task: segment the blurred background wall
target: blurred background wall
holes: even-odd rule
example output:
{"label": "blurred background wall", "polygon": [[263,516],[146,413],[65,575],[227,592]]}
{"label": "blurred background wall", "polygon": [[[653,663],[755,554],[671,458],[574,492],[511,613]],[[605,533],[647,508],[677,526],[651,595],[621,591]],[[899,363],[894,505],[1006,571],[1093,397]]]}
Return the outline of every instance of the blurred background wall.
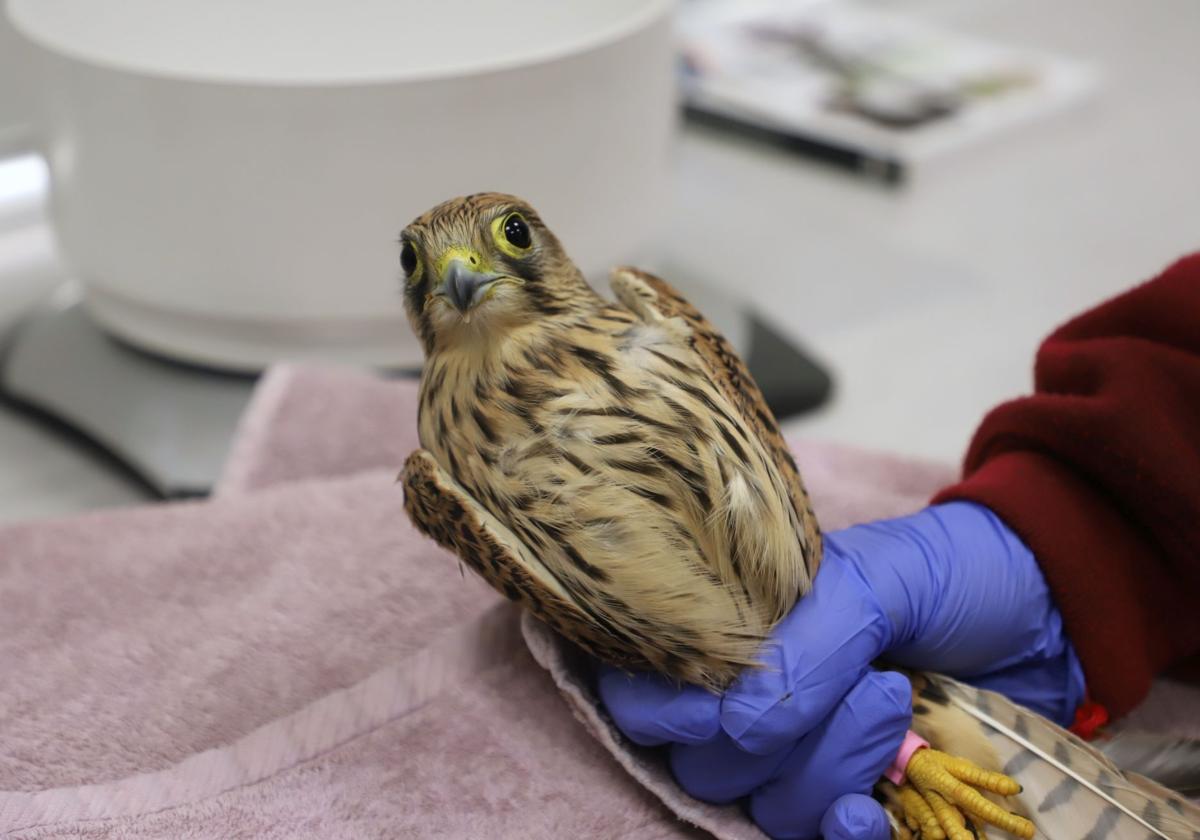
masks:
{"label": "blurred background wall", "polygon": [[[836,383],[829,401],[787,423],[792,433],[953,462],[960,457],[978,421],[991,406],[1029,389],[1033,354],[1040,340],[1063,319],[1150,276],[1200,243],[1200,108],[1195,92],[1200,73],[1200,4],[1187,0],[1132,5],[1119,0],[983,0],[968,4],[938,0],[861,0],[844,5],[892,12],[967,35],[1076,60],[1098,70],[1096,94],[1082,103],[930,163],[902,185],[887,187],[780,146],[690,120],[682,121],[661,162],[662,204],[636,223],[648,246],[636,259],[677,284],[715,287],[724,297],[704,305],[713,318],[753,310],[772,323],[786,344],[808,351]],[[52,424],[0,405],[0,520],[146,498],[148,492],[68,441]],[[0,161],[0,190],[24,197],[0,205],[0,345],[12,341],[12,326],[75,279],[62,261],[46,211],[50,186],[38,160]],[[31,378],[70,393],[118,394],[114,402],[142,410],[117,424],[140,441],[196,443],[173,426],[138,424],[169,418],[168,406],[193,403],[129,396],[104,374],[83,374],[72,368],[30,367]],[[400,317],[392,250],[396,231],[423,206],[397,199],[393,209],[371,214],[372,240],[388,264],[355,280],[377,290],[389,315]],[[27,70],[10,66],[21,51],[0,21],[0,127],[26,121],[28,102],[19,88]],[[134,381],[154,386],[188,376],[143,353]],[[224,402],[206,392],[194,405],[221,408],[209,419],[222,429],[236,419],[241,397]],[[586,208],[606,225],[632,224],[603,197]],[[570,231],[567,244],[595,230],[570,211],[555,227]],[[428,118],[458,99],[443,96],[412,112],[413,119]],[[535,156],[544,139],[536,134],[511,147]],[[673,102],[655,116],[663,126],[676,118]],[[520,109],[524,88],[505,90]],[[69,358],[89,358],[92,350],[75,348]],[[662,67],[674,59],[664,43]],[[636,124],[612,136],[636,135]],[[216,224],[195,230],[211,237]],[[213,250],[231,247],[217,236]]]}
{"label": "blurred background wall", "polygon": [[8,133],[22,130],[31,122],[33,104],[30,86],[30,70],[23,42],[17,37],[5,15],[0,12],[0,144]]}

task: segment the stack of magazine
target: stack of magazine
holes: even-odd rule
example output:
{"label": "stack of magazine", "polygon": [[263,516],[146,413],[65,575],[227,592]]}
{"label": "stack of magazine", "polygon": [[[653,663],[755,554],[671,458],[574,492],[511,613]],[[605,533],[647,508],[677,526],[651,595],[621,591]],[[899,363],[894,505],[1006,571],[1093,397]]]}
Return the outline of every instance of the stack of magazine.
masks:
{"label": "stack of magazine", "polygon": [[896,12],[897,5],[848,0],[692,0],[684,5],[679,18],[682,82],[688,112],[694,119],[737,129],[889,182],[899,182],[930,160],[1087,101],[1096,90],[1098,75],[1090,65],[1060,56],[966,36]]}

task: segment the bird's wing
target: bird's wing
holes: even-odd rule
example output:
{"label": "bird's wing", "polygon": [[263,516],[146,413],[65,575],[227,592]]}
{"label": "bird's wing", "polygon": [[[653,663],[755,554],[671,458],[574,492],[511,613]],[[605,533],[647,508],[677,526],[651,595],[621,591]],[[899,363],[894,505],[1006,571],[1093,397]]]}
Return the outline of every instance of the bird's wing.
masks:
{"label": "bird's wing", "polygon": [[645,323],[659,323],[677,318],[688,328],[682,338],[703,363],[710,378],[739,413],[747,428],[753,431],[770,455],[787,488],[790,500],[802,529],[804,557],[811,581],[821,557],[821,537],[815,514],[796,465],[772,412],[744,363],[720,331],[677,291],[660,278],[633,268],[623,267],[612,272],[611,286],[618,301]]}
{"label": "bird's wing", "polygon": [[648,667],[644,661],[632,659],[629,650],[613,645],[611,635],[604,630],[603,621],[566,590],[560,581],[524,544],[511,530],[493,516],[444,470],[426,449],[418,449],[408,457],[400,478],[404,488],[406,512],[418,529],[465,561],[495,589],[526,608],[561,634],[581,645],[591,654],[615,665],[636,668]]}

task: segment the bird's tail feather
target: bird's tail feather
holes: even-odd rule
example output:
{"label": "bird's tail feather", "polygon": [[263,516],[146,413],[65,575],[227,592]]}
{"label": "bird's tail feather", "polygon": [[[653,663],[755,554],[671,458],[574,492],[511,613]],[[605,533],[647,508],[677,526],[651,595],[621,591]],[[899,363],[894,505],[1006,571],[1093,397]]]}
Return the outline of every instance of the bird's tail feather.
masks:
{"label": "bird's tail feather", "polygon": [[1144,778],[1123,772],[1107,757],[1072,734],[998,694],[974,688],[942,676],[922,675],[929,680],[929,692],[949,699],[943,714],[954,712],[972,719],[993,746],[1000,770],[1023,784],[1023,792],[1014,798],[1037,826],[1038,836],[1051,840],[1200,840],[1200,807]]}
{"label": "bird's tail feather", "polygon": [[1096,744],[1113,763],[1126,772],[1136,772],[1166,787],[1189,796],[1200,796],[1200,740],[1140,731],[1119,731]]}

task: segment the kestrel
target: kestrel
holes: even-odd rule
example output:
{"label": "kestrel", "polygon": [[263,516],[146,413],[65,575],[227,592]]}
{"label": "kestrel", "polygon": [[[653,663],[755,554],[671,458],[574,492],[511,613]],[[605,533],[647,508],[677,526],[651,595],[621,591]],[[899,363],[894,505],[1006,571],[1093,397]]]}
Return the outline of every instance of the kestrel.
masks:
{"label": "kestrel", "polygon": [[[400,236],[405,308],[426,353],[420,392],[419,449],[405,462],[405,507],[417,527],[454,552],[492,585],[594,656],[626,669],[649,669],[719,692],[752,663],[772,627],[809,590],[821,556],[821,538],[804,485],[774,418],[742,361],[714,327],[663,280],[632,268],[619,268],[610,277],[615,304],[595,293],[533,208],[509,194],[481,193],[443,203],[413,221]],[[930,742],[969,755],[976,763],[925,748],[906,767],[913,786],[880,788],[891,801],[897,835],[967,840],[987,822],[1023,837],[1033,837],[1034,825],[998,803],[1021,787],[999,771],[1002,764],[977,722],[951,702],[944,678],[912,674],[917,700],[913,728]]]}

